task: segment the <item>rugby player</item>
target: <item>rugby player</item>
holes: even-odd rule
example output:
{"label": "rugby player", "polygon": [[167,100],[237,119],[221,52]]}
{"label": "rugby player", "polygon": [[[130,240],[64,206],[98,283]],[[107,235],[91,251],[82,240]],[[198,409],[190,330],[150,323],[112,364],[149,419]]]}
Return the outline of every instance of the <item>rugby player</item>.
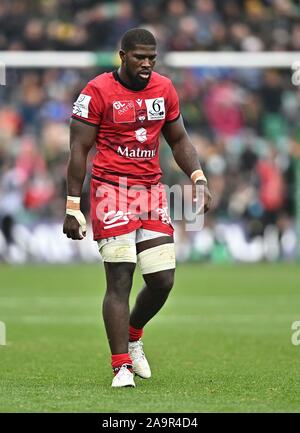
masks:
{"label": "rugby player", "polygon": [[[175,254],[172,223],[168,214],[166,195],[160,180],[162,174],[159,163],[159,137],[161,132],[170,146],[177,163],[193,184],[200,184],[203,191],[202,212],[206,212],[211,207],[211,195],[207,186],[207,181],[200,165],[197,153],[186,132],[180,112],[177,93],[170,79],[153,71],[157,56],[156,41],[152,33],[144,29],[135,28],[128,31],[122,36],[120,53],[121,65],[118,70],[101,74],[88,82],[75,102],[70,127],[70,156],[67,175],[67,203],[63,232],[71,239],[83,239],[86,234],[86,220],[80,209],[80,200],[83,182],[86,174],[86,163],[89,150],[96,144],[97,152],[93,161],[90,195],[93,236],[98,245],[105,267],[107,286],[103,304],[103,317],[111,353],[111,363],[114,374],[112,387],[135,386],[134,374],[146,379],[151,377],[151,371],[143,350],[142,336],[144,327],[163,306],[173,285],[175,266]],[[131,312],[129,308],[129,299],[136,262],[140,267],[145,283]]]}

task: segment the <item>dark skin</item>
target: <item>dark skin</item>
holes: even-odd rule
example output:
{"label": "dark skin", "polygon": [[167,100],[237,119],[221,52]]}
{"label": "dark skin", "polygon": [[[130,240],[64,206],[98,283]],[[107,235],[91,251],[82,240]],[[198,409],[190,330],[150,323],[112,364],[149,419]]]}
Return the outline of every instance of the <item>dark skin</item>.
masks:
{"label": "dark skin", "polygon": [[[132,284],[132,279],[135,268],[135,263],[105,263],[107,287],[103,303],[103,316],[110,348],[112,354],[128,353],[128,328],[130,324],[136,328],[143,328],[148,321],[161,309],[165,302],[173,285],[175,269],[167,270],[144,275],[145,285],[137,297],[135,305],[130,315],[128,300]],[[86,164],[88,152],[94,145],[97,133],[97,128],[73,119],[70,125],[70,157],[68,165],[67,183],[68,195],[80,197],[86,172]],[[141,90],[147,86],[156,61],[156,45],[136,45],[134,49],[127,52],[120,50],[121,65],[118,71],[121,80],[135,91]],[[175,159],[180,168],[190,177],[191,173],[197,169],[201,169],[197,153],[187,134],[181,116],[178,120],[164,125],[162,132],[172,151]],[[78,221],[72,216],[66,215],[63,228],[64,233],[71,239],[81,239]],[[137,252],[168,242],[174,242],[170,236],[163,236],[156,239],[148,240],[137,244]],[[204,195],[203,211],[207,212],[211,205],[211,195],[205,182],[198,182],[203,185]]]}
{"label": "dark skin", "polygon": [[140,90],[146,87],[151,77],[151,74],[156,62],[157,53],[156,50],[156,46],[152,45],[142,45],[136,44],[134,50],[126,52],[122,50],[119,51],[119,55],[121,60],[121,65],[118,71],[119,76],[123,82],[131,88],[135,90]]}
{"label": "dark skin", "polygon": [[[72,119],[71,118],[70,129],[70,153],[67,172],[67,187],[68,195],[71,196],[80,197],[82,192],[82,188],[86,172],[86,167],[87,157],[90,150],[94,145],[97,133],[97,128]],[[77,241],[83,239],[79,232],[79,224],[74,216],[66,215],[64,220],[63,231],[67,237]]]}

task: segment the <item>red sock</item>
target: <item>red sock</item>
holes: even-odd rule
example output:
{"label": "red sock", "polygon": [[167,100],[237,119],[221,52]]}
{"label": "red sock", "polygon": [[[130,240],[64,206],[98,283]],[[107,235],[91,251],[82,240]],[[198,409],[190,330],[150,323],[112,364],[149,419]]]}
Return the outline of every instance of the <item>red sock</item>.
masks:
{"label": "red sock", "polygon": [[130,371],[132,371],[132,361],[130,357],[129,353],[125,353],[121,354],[112,354],[111,357],[111,364],[115,374],[117,374],[118,371],[123,364],[127,364]]}
{"label": "red sock", "polygon": [[135,328],[134,327],[130,325],[129,328],[129,341],[132,342],[137,341],[142,337],[143,333],[143,328],[139,329]]}

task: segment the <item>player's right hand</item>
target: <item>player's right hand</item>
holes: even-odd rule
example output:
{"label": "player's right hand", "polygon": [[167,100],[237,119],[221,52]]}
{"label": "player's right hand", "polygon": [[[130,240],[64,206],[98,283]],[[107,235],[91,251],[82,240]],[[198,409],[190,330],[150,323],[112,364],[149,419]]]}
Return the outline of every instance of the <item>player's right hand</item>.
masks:
{"label": "player's right hand", "polygon": [[69,211],[66,212],[68,212],[65,217],[63,228],[63,232],[67,237],[72,239],[75,240],[82,240],[86,235],[86,221],[84,216],[80,210],[75,210],[77,211],[72,211],[72,216]]}
{"label": "player's right hand", "polygon": [[196,205],[196,214],[204,214],[210,210],[212,202],[212,197],[207,185],[207,183],[202,181],[198,181],[193,186],[193,201]]}

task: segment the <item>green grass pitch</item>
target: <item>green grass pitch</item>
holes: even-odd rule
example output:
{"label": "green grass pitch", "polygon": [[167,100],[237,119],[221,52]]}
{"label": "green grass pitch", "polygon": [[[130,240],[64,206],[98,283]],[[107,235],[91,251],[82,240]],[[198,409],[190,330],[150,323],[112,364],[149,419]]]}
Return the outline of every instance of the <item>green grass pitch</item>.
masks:
{"label": "green grass pitch", "polygon": [[[101,315],[101,306],[105,284],[103,266],[99,265],[0,267],[0,321],[5,322],[7,330],[7,346],[0,346],[0,412],[153,412],[300,412],[300,379],[299,370],[300,346],[294,346],[291,341],[293,321],[300,320],[300,266],[291,264],[233,265],[178,265],[175,287],[166,305],[146,328],[144,336],[145,349],[154,376],[149,380],[136,379],[137,388],[111,389],[110,356]],[[141,283],[141,276],[136,274],[131,303]]]}

